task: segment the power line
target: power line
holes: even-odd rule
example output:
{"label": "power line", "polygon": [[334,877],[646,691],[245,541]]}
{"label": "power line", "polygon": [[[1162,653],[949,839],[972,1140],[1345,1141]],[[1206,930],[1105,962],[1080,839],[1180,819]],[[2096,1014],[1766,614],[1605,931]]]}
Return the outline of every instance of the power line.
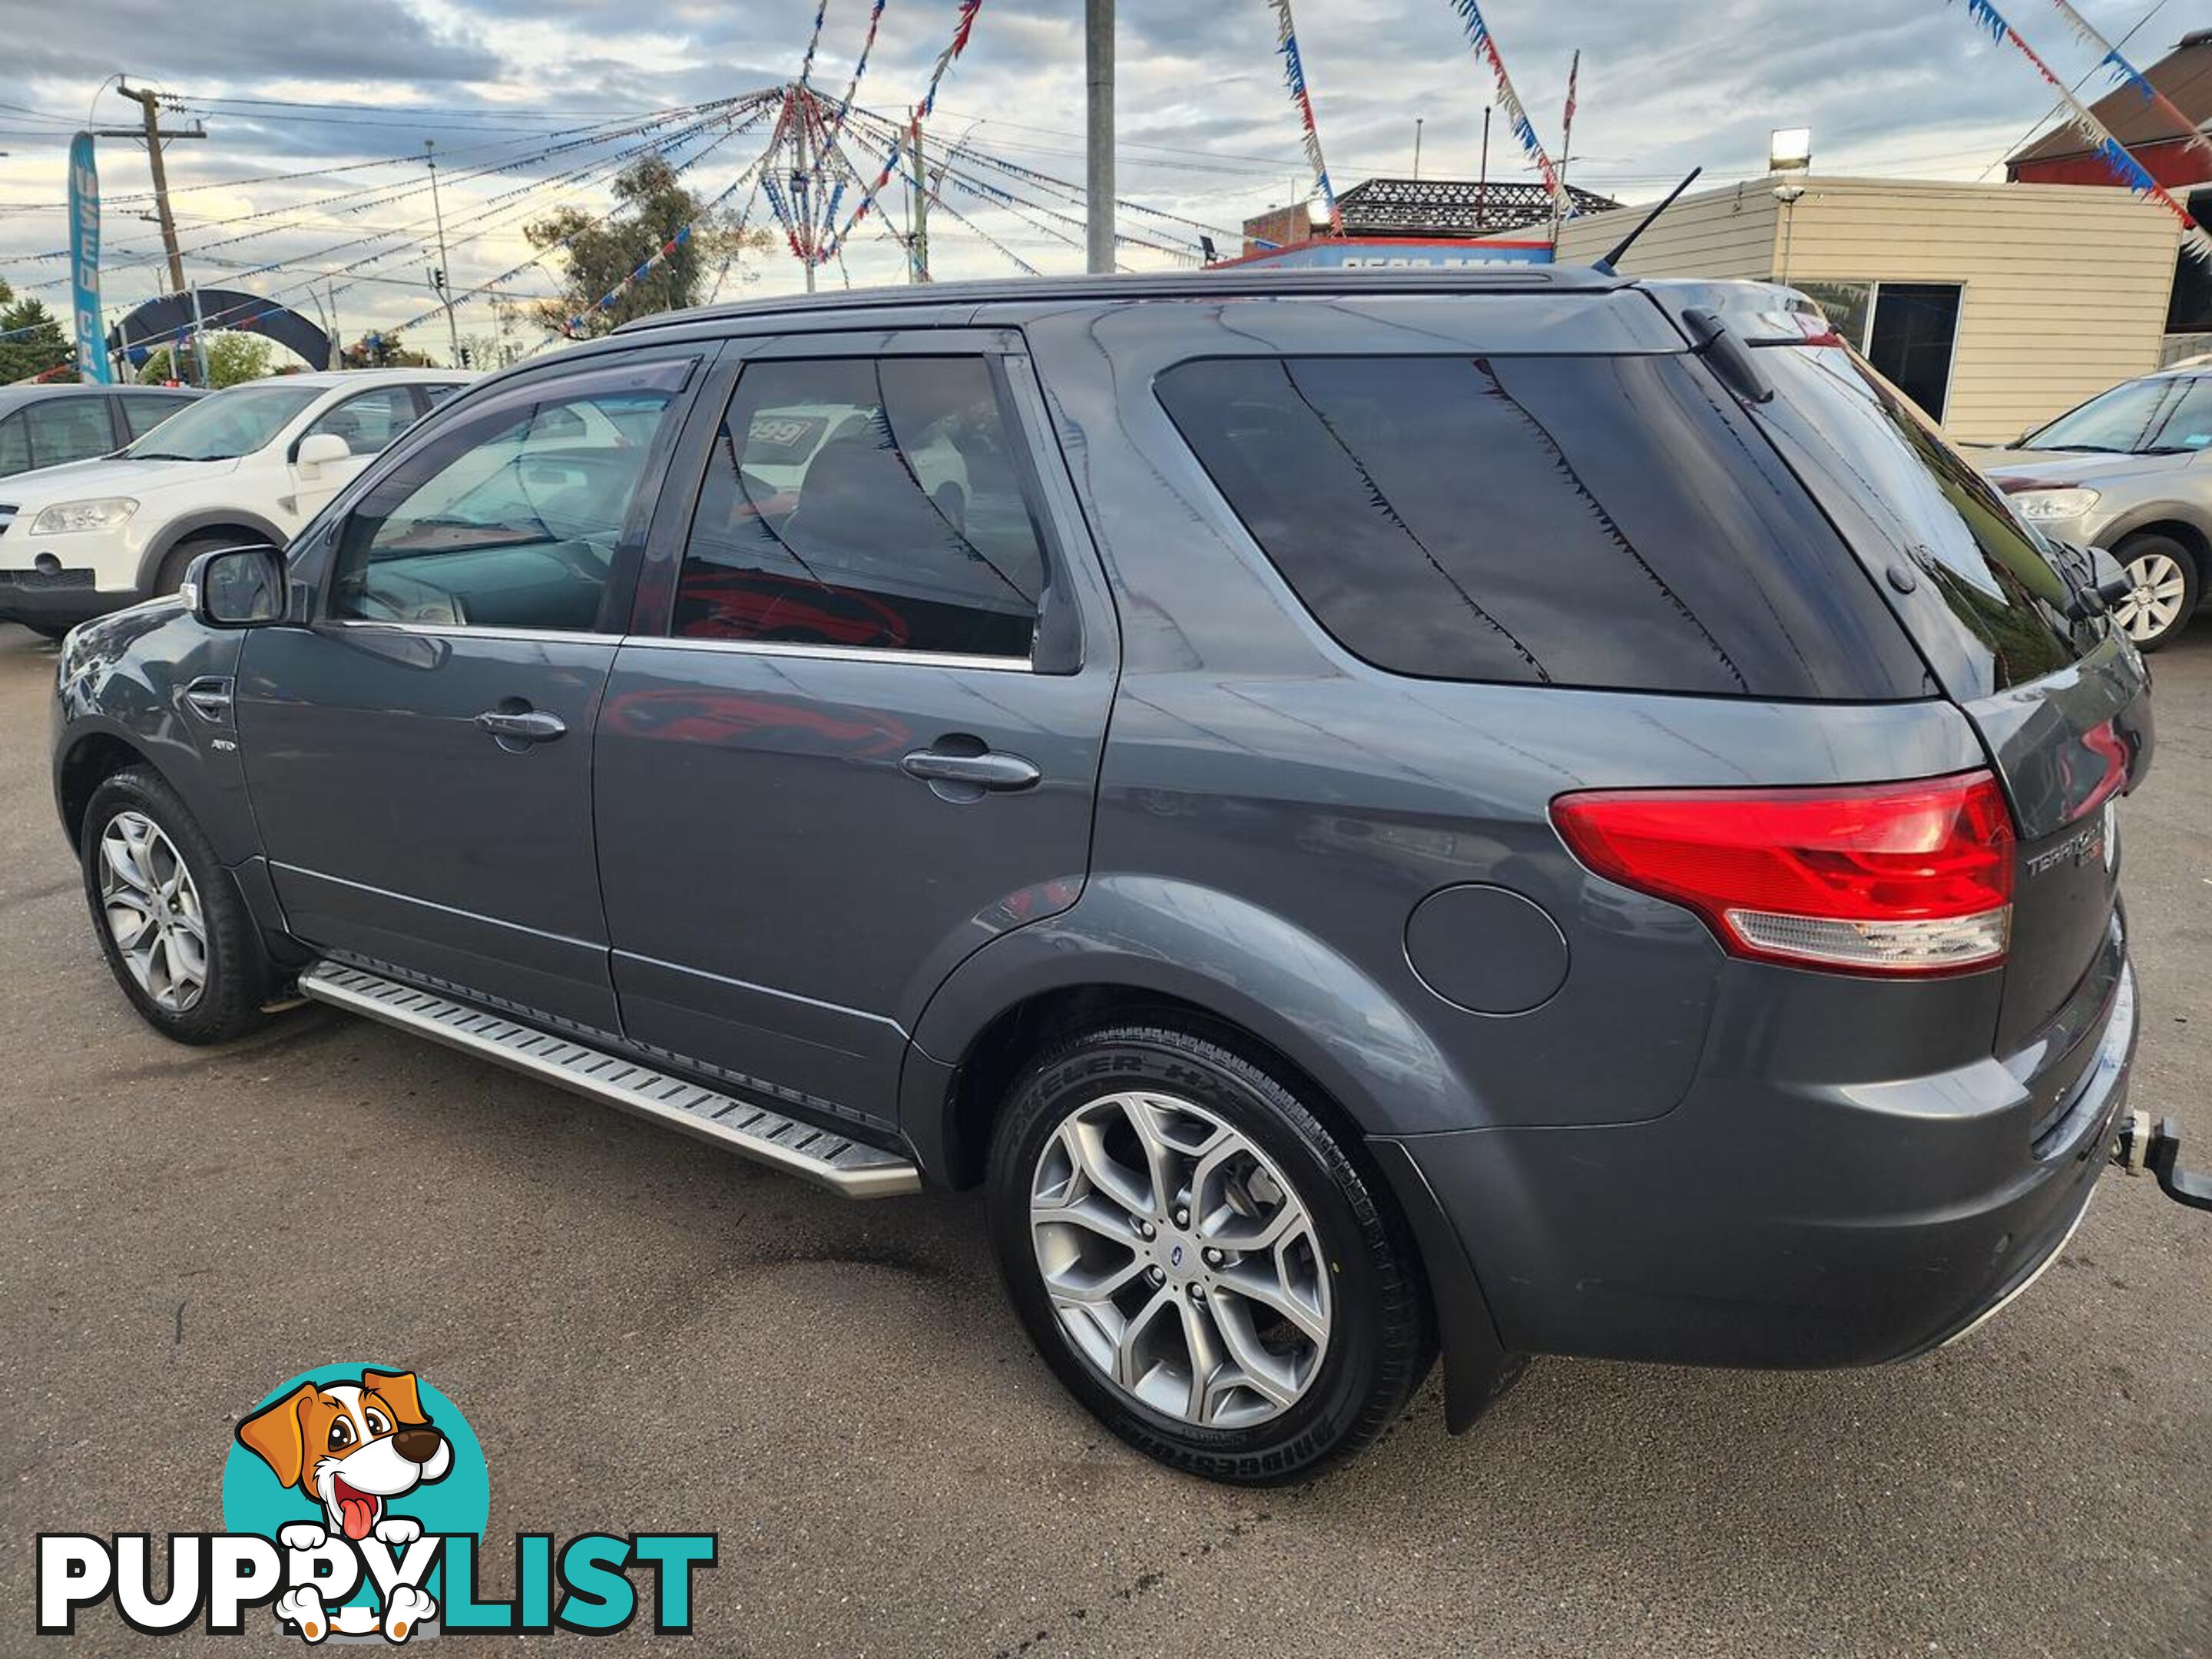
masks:
{"label": "power line", "polygon": [[[2064,114],[2067,108],[2066,101],[2063,99],[2035,122],[1995,161],[1991,161],[1976,179],[1978,183],[2014,154],[2051,121]],[[2155,0],[2145,15],[2115,43],[2115,48],[2124,47],[2164,9],[2168,0]],[[2102,65],[2101,62],[2084,73],[2073,85],[2071,91],[2076,94]]]}

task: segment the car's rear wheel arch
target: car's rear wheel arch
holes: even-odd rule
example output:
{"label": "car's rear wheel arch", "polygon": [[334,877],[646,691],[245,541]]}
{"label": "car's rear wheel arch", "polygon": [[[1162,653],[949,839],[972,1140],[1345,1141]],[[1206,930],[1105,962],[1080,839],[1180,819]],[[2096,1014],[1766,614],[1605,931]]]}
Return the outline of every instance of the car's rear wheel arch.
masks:
{"label": "car's rear wheel arch", "polygon": [[1365,1131],[1331,1091],[1287,1053],[1243,1024],[1188,998],[1127,982],[1101,981],[1053,988],[1030,995],[1000,1012],[978,1032],[963,1052],[945,1103],[944,1176],[955,1188],[969,1188],[983,1180],[992,1134],[1013,1083],[1041,1053],[1084,1034],[1119,1025],[1161,1024],[1217,1044],[1267,1072],[1301,1097],[1356,1160],[1364,1159]]}

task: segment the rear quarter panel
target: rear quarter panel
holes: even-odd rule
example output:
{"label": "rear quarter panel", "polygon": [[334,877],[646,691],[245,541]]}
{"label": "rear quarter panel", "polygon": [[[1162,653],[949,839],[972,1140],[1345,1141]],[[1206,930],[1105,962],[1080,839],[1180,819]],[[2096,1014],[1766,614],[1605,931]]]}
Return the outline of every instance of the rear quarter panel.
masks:
{"label": "rear quarter panel", "polygon": [[[1968,725],[1951,704],[1802,705],[1418,681],[1388,675],[1351,659],[1311,621],[1212,487],[1152,394],[1154,376],[1187,357],[1244,351],[1673,350],[1681,343],[1649,304],[1571,295],[1462,301],[1329,301],[1076,308],[1030,319],[1027,329],[1063,451],[1117,593],[1125,660],[1101,782],[1091,881],[1073,909],[985,948],[942,991],[917,1033],[927,1053],[956,1060],[964,1036],[1038,977],[1122,979],[1187,996],[1247,1025],[1316,1076],[1370,1133],[1417,1134],[1469,1127],[1627,1122],[1664,1115],[1683,1097],[1703,1051],[1724,957],[1695,917],[1593,878],[1570,857],[1548,822],[1553,798],[1586,787],[1862,782],[1966,769],[1984,760]],[[1570,969],[1557,991],[1516,1015],[1471,1012],[1431,991],[1407,958],[1407,923],[1425,896],[1466,883],[1503,886],[1538,903],[1565,935]]]}

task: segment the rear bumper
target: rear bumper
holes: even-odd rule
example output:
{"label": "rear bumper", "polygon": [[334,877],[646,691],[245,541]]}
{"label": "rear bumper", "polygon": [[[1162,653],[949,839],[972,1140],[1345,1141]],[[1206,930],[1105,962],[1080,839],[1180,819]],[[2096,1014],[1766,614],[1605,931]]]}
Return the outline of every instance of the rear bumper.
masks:
{"label": "rear bumper", "polygon": [[1459,1234],[1504,1349],[1658,1362],[1778,1368],[1864,1365],[1912,1357],[1961,1334],[2030,1280],[2071,1234],[2103,1170],[2125,1096],[2138,1025],[2133,974],[2125,964],[2074,1057],[2062,1112],[1996,1060],[1942,1075],[1841,1089],[1779,1085],[1697,1088],[1668,1116],[1644,1123],[1588,1128],[1497,1129],[1406,1138],[1401,1144]]}

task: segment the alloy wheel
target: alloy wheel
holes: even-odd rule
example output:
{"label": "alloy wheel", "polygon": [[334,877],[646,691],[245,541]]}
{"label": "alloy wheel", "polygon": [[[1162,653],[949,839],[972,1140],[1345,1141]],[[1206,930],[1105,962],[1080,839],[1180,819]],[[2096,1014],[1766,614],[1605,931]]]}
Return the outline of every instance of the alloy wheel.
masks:
{"label": "alloy wheel", "polygon": [[2157,638],[2175,625],[2186,596],[2186,575],[2176,559],[2165,552],[2149,551],[2129,561],[2124,569],[2132,585],[2130,592],[2114,609],[2114,616],[2131,640],[2140,642]]}
{"label": "alloy wheel", "polygon": [[1031,1179],[1030,1231],[1036,1260],[1055,1316],[1074,1348],[1119,1389],[1153,1410],[1197,1427],[1242,1428],[1268,1420],[1296,1404],[1311,1385],[1327,1354],[1331,1328],[1329,1287],[1318,1234],[1307,1207],[1273,1160],[1221,1117],[1188,1101],[1151,1091],[1105,1096],[1070,1114],[1046,1142]]}
{"label": "alloy wheel", "polygon": [[155,820],[136,811],[124,811],[110,820],[100,838],[100,882],[103,916],[116,948],[136,983],[157,1006],[170,1013],[184,1013],[198,1003],[205,990],[208,971],[207,927],[198,890],[173,843]]}

